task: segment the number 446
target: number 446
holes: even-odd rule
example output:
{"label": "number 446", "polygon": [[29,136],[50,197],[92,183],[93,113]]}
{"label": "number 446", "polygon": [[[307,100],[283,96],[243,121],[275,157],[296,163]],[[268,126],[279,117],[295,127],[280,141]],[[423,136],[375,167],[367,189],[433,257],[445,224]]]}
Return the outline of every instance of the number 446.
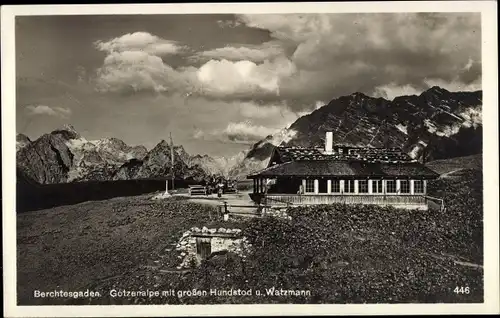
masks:
{"label": "number 446", "polygon": [[455,287],[454,292],[454,293],[459,294],[470,294],[470,288],[468,287],[462,287],[464,286],[458,287],[459,286]]}

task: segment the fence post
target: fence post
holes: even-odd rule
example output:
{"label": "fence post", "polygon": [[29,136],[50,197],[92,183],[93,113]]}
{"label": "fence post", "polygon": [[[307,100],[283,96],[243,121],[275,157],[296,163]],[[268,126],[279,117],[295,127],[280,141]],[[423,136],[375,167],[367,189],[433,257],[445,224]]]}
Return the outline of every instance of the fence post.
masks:
{"label": "fence post", "polygon": [[267,198],[267,194],[264,194],[264,204],[263,211],[265,215],[267,212],[267,200],[268,202]]}
{"label": "fence post", "polygon": [[227,203],[228,202],[224,201],[224,206],[223,219],[224,221],[228,221],[229,217],[228,206],[227,208]]}

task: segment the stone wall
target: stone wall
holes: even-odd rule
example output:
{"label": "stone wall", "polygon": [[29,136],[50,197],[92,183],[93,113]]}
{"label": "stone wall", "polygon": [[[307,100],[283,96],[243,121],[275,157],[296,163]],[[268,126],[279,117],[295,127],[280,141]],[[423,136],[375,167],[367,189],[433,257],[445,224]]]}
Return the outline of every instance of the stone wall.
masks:
{"label": "stone wall", "polygon": [[287,213],[286,214],[287,208],[266,208],[268,209],[264,209],[262,213],[263,216],[268,216],[286,219],[291,219],[291,215],[290,217]]}
{"label": "stone wall", "polygon": [[245,258],[250,245],[246,238],[241,236],[241,229],[211,228],[211,229],[204,227],[201,229],[194,227],[189,230],[184,232],[175,249],[180,253],[178,258],[182,260],[180,265],[176,267],[179,269],[193,268],[199,266],[203,260],[203,258],[199,253],[197,245],[201,240],[210,243],[210,247],[211,253],[226,251],[235,253]]}

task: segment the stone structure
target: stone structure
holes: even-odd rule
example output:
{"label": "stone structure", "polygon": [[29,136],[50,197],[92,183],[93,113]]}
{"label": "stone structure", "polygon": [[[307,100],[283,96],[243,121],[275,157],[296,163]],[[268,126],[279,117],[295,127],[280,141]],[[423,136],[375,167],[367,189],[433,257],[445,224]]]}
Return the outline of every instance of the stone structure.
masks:
{"label": "stone structure", "polygon": [[180,252],[179,258],[183,260],[177,268],[179,269],[192,268],[199,266],[203,260],[218,252],[226,251],[235,253],[245,258],[246,253],[250,246],[246,238],[241,236],[241,229],[233,229],[219,228],[219,229],[203,227],[202,229],[194,227],[189,230],[184,232],[175,249]]}

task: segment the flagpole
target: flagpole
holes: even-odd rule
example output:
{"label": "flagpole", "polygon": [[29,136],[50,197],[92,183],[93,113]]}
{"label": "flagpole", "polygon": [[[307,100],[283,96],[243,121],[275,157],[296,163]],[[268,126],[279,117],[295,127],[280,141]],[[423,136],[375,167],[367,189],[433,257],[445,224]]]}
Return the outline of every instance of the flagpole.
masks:
{"label": "flagpole", "polygon": [[174,148],[172,136],[171,132],[170,132],[171,156],[171,172],[172,186],[172,190],[174,190],[174,155]]}

